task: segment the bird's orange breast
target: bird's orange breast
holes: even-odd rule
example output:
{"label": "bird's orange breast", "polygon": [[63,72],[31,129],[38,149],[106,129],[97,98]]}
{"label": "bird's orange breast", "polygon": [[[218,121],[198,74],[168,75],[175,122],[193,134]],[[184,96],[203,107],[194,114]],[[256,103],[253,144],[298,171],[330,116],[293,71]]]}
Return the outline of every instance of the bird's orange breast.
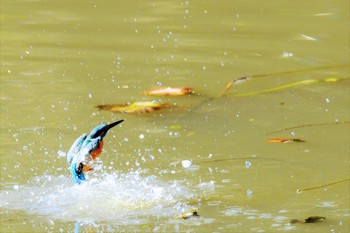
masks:
{"label": "bird's orange breast", "polygon": [[90,154],[92,159],[94,160],[102,153],[103,145],[103,141],[101,140],[97,148]]}

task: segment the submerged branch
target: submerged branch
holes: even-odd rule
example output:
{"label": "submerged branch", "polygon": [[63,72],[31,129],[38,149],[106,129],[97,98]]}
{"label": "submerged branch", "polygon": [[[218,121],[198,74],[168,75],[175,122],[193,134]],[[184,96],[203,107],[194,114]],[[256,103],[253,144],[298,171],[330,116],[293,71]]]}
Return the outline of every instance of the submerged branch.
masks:
{"label": "submerged branch", "polygon": [[277,72],[268,73],[262,74],[254,75],[250,76],[253,78],[264,77],[272,76],[283,75],[294,73],[298,73],[310,71],[313,71],[327,69],[332,69],[337,68],[346,67],[350,66],[350,64],[342,64],[338,65],[333,65],[327,66],[315,67],[302,69],[296,70],[287,71]]}
{"label": "submerged branch", "polygon": [[298,86],[302,85],[306,85],[311,84],[325,82],[327,83],[340,81],[342,79],[334,78],[328,78],[320,80],[312,79],[304,80],[296,82],[283,85],[267,89],[257,91],[253,92],[243,93],[232,94],[231,96],[251,96],[255,95],[262,94],[279,91],[282,90]]}
{"label": "submerged branch", "polygon": [[303,128],[307,127],[316,126],[333,125],[348,124],[350,123],[350,121],[342,121],[338,122],[338,121],[336,122],[319,123],[314,123],[299,125],[285,128],[273,131],[266,133],[266,135],[274,134],[277,133],[285,131],[299,128]]}
{"label": "submerged branch", "polygon": [[317,186],[301,189],[297,189],[297,191],[296,191],[298,194],[305,191],[317,189],[328,186],[337,184],[343,182],[350,181],[350,178],[344,178],[346,179],[339,180],[332,182],[324,184]]}

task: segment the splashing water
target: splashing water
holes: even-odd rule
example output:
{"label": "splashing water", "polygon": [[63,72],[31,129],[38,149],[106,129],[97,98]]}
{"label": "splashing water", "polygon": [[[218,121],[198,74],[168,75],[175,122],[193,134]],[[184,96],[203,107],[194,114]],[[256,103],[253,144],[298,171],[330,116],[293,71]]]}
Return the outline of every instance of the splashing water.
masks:
{"label": "splashing water", "polygon": [[165,217],[172,218],[179,213],[179,208],[184,207],[182,203],[195,196],[185,188],[177,183],[179,182],[168,183],[158,180],[156,176],[150,176],[144,177],[134,172],[123,174],[104,174],[96,178],[92,178],[88,181],[80,185],[73,184],[70,178],[63,176],[45,176],[37,177],[30,181],[28,185],[5,185],[0,193],[0,207],[12,210],[23,210],[29,214],[46,216],[53,219],[65,221],[100,221],[117,223],[142,223],[149,217]]}

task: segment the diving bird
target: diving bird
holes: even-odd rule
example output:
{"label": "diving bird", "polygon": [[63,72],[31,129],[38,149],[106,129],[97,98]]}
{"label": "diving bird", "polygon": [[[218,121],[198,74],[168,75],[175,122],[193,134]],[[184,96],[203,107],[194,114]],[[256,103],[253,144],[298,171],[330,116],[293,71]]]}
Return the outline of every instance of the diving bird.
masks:
{"label": "diving bird", "polygon": [[68,152],[67,157],[67,161],[70,165],[70,172],[71,170],[73,180],[78,184],[79,184],[86,179],[84,173],[93,170],[88,164],[93,161],[101,154],[103,146],[103,140],[107,133],[110,129],[124,121],[125,120],[120,120],[109,124],[103,124],[96,127],[88,134],[84,134],[79,137],[73,144]]}

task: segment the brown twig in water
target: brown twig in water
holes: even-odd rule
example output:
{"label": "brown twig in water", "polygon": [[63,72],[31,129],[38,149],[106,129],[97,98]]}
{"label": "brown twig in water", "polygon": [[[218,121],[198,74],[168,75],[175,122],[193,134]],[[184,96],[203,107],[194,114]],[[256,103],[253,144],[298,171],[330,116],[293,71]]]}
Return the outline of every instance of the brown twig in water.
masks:
{"label": "brown twig in water", "polygon": [[223,90],[218,97],[220,97],[227,93],[232,86],[234,85],[232,84],[236,84],[244,82],[248,80],[250,78],[246,76],[242,77],[241,77],[234,80],[228,83],[225,89]]}
{"label": "brown twig in water", "polygon": [[298,194],[302,192],[310,190],[317,189],[328,186],[336,184],[347,181],[350,181],[350,178],[344,178],[346,179],[339,180],[329,183],[317,186],[307,188],[301,189],[297,189],[297,191],[296,191]]}
{"label": "brown twig in water", "polygon": [[350,123],[350,121],[343,121],[339,122],[323,123],[313,123],[301,125],[294,126],[281,129],[273,131],[266,133],[266,135],[268,135],[281,132],[294,129],[301,128],[309,127],[314,126],[332,125],[345,124],[346,124]]}

